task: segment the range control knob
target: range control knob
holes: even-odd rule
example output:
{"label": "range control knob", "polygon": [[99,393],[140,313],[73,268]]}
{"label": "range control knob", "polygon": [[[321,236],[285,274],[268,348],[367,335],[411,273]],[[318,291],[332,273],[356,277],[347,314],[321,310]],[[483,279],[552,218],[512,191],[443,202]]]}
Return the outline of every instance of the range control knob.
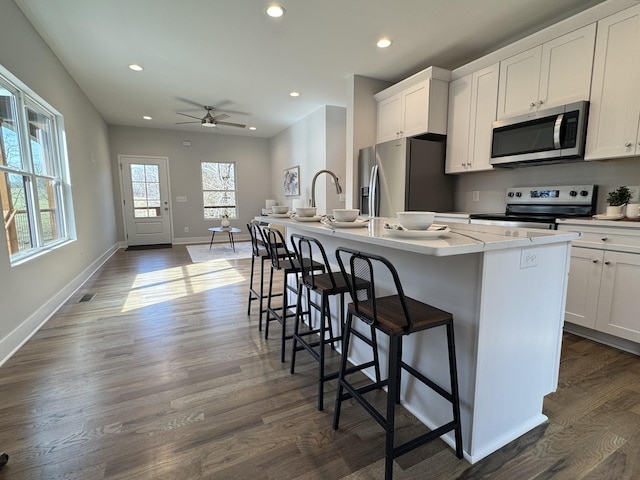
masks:
{"label": "range control knob", "polygon": [[576,197],[578,194],[578,192],[574,190],[573,190],[569,192],[570,196],[572,197]]}
{"label": "range control knob", "polygon": [[522,192],[516,192],[516,197],[522,197]]}
{"label": "range control knob", "polygon": [[589,194],[589,192],[585,190],[582,190],[580,193],[581,196],[584,197],[588,196]]}
{"label": "range control knob", "polygon": [[513,197],[514,196],[514,192],[508,192],[507,196],[509,197]]}

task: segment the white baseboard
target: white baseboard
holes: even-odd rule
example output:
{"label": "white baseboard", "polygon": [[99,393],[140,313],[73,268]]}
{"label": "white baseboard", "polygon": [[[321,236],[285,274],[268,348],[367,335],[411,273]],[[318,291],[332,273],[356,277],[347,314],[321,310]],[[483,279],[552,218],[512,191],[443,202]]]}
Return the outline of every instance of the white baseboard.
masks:
{"label": "white baseboard", "polygon": [[76,291],[118,250],[120,244],[115,244],[84,270],[75,278],[54,296],[41,306],[30,317],[25,320],[5,337],[0,340],[0,367],[27,342]]}

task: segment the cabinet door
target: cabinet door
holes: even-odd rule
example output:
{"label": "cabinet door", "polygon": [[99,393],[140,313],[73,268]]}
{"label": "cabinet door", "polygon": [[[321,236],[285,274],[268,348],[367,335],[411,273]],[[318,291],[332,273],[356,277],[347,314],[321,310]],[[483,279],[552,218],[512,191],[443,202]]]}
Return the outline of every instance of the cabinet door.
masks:
{"label": "cabinet door", "polygon": [[449,88],[449,102],[447,134],[447,148],[445,170],[446,173],[459,173],[465,171],[468,166],[469,142],[469,132],[471,109],[471,93],[472,75],[470,74],[450,83]]}
{"label": "cabinet door", "polygon": [[377,126],[377,143],[382,143],[386,141],[395,139],[401,136],[402,103],[401,95],[398,94],[383,100],[378,103]]}
{"label": "cabinet door", "polygon": [[594,59],[592,89],[590,100],[590,110],[585,158],[588,160],[628,156],[636,154],[637,144],[638,121],[640,114],[640,20],[640,5],[623,11],[599,21]]}
{"label": "cabinet door", "polygon": [[403,138],[421,134],[427,132],[429,127],[428,123],[429,103],[430,94],[429,89],[429,81],[424,81],[408,89],[401,94],[402,98],[402,116],[401,129]]}
{"label": "cabinet door", "polygon": [[605,252],[596,325],[597,330],[636,342],[640,342],[640,296],[637,291],[640,284],[640,255],[636,254],[616,252]]}
{"label": "cabinet door", "polygon": [[499,63],[473,73],[472,80],[471,109],[469,131],[469,157],[472,163],[471,170],[476,171],[493,169],[490,160],[492,137],[492,122],[496,120],[496,115],[499,75]]}
{"label": "cabinet door", "polygon": [[589,328],[595,329],[602,268],[604,251],[577,247],[572,247],[571,258],[565,312],[565,321]]}
{"label": "cabinet door", "polygon": [[588,100],[590,95],[591,79],[596,31],[595,23],[543,44],[542,53],[540,79],[540,86],[538,94],[538,108],[545,108],[579,101]]}
{"label": "cabinet door", "polygon": [[500,119],[527,113],[537,108],[538,92],[542,46],[539,46],[504,60],[500,62],[500,75],[497,118]]}

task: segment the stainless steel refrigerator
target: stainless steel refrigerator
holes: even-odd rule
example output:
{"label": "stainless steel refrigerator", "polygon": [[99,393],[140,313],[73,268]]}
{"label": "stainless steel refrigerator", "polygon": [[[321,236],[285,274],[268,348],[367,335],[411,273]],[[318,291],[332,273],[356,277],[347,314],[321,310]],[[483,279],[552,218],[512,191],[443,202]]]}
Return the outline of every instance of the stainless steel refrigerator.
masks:
{"label": "stainless steel refrigerator", "polygon": [[365,215],[387,217],[395,217],[398,211],[425,211],[448,212],[453,211],[453,177],[444,174],[445,165],[446,137],[439,135],[430,135],[419,138],[403,138],[382,143],[359,151],[358,171],[361,213]]}

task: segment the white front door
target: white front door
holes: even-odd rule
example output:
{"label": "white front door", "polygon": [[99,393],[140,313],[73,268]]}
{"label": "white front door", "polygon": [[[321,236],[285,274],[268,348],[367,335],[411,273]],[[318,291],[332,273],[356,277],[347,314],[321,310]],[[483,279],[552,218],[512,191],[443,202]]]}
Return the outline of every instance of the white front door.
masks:
{"label": "white front door", "polygon": [[171,227],[171,214],[169,202],[170,198],[168,176],[168,159],[164,157],[118,156],[121,173],[121,186],[123,197],[123,207],[126,239],[129,246],[146,245],[171,244],[172,240]]}

